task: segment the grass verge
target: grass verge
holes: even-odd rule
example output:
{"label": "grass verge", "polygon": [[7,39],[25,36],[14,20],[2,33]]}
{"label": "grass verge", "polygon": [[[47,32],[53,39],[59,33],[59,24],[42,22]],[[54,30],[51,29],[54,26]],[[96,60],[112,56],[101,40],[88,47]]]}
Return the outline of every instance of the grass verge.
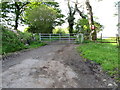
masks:
{"label": "grass verge", "polygon": [[96,43],[90,42],[82,45],[81,45],[77,48],[79,52],[81,52],[83,57],[87,59],[92,60],[101,65],[103,70],[105,71],[113,77],[115,77],[119,82],[120,78],[116,77],[118,74],[118,50],[117,45],[116,43],[112,44],[114,43]]}
{"label": "grass verge", "polygon": [[36,48],[46,45],[46,43],[40,42],[33,42],[29,45],[25,47],[28,48]]}
{"label": "grass verge", "polygon": [[[3,53],[2,50],[2,49],[6,48],[4,46],[0,48],[1,50],[0,54],[3,55],[8,55],[6,54],[18,51],[25,49],[36,48],[46,45],[46,43],[40,42],[39,42],[33,41],[35,42],[31,42],[30,45],[23,45],[23,47],[19,49],[13,48],[9,48],[6,50],[8,51]],[[6,45],[6,47],[7,47],[7,46]],[[13,51],[13,49],[14,49],[14,50]]]}

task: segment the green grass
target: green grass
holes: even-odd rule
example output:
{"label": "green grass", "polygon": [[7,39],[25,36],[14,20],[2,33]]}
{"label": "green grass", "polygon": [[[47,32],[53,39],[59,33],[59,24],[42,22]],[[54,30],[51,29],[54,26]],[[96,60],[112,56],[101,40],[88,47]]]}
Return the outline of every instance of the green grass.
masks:
{"label": "green grass", "polygon": [[105,42],[116,42],[116,38],[109,38],[105,39],[101,39],[103,40],[99,39],[96,41],[98,41],[102,42],[100,41]]}
{"label": "green grass", "polygon": [[[0,54],[4,54],[2,55],[9,53],[19,51],[25,49],[36,48],[46,45],[46,43],[40,42],[39,42],[33,41],[35,42],[31,42],[31,44],[27,46],[23,45],[23,47],[18,49],[17,50],[18,47],[17,45],[17,48],[9,48],[9,46],[7,45],[0,48]],[[6,50],[7,51],[3,53],[2,50],[4,50],[5,48]],[[7,48],[8,49],[6,49],[6,48]]]}
{"label": "green grass", "polygon": [[33,42],[29,45],[25,47],[28,48],[36,48],[46,45],[46,43],[40,42]]}
{"label": "green grass", "polygon": [[118,51],[117,44],[115,43],[95,43],[89,42],[91,43],[84,44],[79,46],[77,49],[82,53],[83,57],[88,59],[91,60],[95,61],[95,62],[100,64],[101,65],[103,70],[106,71],[112,76],[116,75],[118,72]]}
{"label": "green grass", "polygon": [[55,39],[51,38],[52,39],[47,38],[49,39],[42,39],[42,41],[52,41],[59,40],[59,38],[53,38]]}

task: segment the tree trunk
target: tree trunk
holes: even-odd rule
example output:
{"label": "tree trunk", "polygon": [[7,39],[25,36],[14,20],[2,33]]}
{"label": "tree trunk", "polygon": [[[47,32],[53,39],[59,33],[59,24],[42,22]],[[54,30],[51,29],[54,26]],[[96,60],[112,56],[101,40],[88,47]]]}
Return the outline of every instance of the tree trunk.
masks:
{"label": "tree trunk", "polygon": [[69,28],[69,33],[73,33],[74,20],[75,20],[74,16],[76,11],[74,8],[73,12],[71,6],[70,8],[70,4],[69,0],[68,0],[68,4],[69,14],[68,18]]}
{"label": "tree trunk", "polygon": [[69,24],[69,33],[73,33],[73,24]]}
{"label": "tree trunk", "polygon": [[97,39],[97,34],[95,29],[93,30],[91,29],[92,25],[94,25],[93,15],[92,8],[90,4],[89,0],[86,0],[86,6],[88,13],[88,17],[90,28],[90,39],[95,40]]}
{"label": "tree trunk", "polygon": [[97,40],[97,34],[95,29],[92,34],[92,40]]}
{"label": "tree trunk", "polygon": [[16,31],[18,27],[18,23],[20,12],[20,8],[18,4],[17,3],[16,1],[15,3],[15,8],[16,6],[15,11],[16,16],[15,19],[15,24],[14,28]]}
{"label": "tree trunk", "polygon": [[17,3],[19,2],[14,2],[15,4],[15,16],[16,14],[15,20],[15,24],[14,29],[17,30],[19,22],[18,24],[18,20],[19,20],[21,13],[25,10],[25,6],[28,4],[30,3],[28,2],[22,4],[24,5],[21,6]]}
{"label": "tree trunk", "polygon": [[19,16],[17,15],[16,14],[15,25],[14,29],[17,30],[18,26],[18,20]]}

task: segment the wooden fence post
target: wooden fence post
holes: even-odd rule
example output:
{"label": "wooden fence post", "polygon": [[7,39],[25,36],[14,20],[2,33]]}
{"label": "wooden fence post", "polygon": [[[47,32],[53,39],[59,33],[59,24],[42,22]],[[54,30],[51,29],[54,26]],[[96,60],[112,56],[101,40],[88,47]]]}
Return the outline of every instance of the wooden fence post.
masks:
{"label": "wooden fence post", "polygon": [[120,45],[120,39],[118,34],[116,34],[116,41],[118,45],[119,48]]}
{"label": "wooden fence post", "polygon": [[101,44],[102,42],[102,32],[101,34]]}

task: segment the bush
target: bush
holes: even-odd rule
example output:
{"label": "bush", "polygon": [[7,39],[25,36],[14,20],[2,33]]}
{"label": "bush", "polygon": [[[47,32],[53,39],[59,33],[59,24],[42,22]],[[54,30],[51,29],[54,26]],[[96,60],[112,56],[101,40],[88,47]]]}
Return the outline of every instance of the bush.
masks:
{"label": "bush", "polygon": [[60,28],[56,28],[54,29],[53,30],[53,34],[69,34],[69,31],[66,29]]}
{"label": "bush", "polygon": [[11,31],[8,29],[4,27],[1,27],[2,31],[2,52],[0,54],[4,54],[10,52],[12,52],[23,49],[24,48],[25,48],[24,44],[22,43],[20,38],[18,33],[17,35],[15,32]]}
{"label": "bush", "polygon": [[[45,45],[45,43],[41,43],[39,40],[39,35],[38,34],[34,34],[34,36],[32,33],[24,32],[25,33],[18,31],[13,31],[5,27],[1,26],[0,26],[2,33],[0,33],[2,37],[3,38],[0,38],[2,42],[0,45],[0,54],[6,54],[6,53],[18,51],[23,49],[32,48],[37,48],[37,47]],[[29,45],[26,45],[27,44]]]}
{"label": "bush", "polygon": [[27,32],[23,32],[25,33],[18,31],[17,31],[19,39],[21,40],[21,42],[25,44],[28,43],[29,40],[29,43],[32,42],[32,34]]}

